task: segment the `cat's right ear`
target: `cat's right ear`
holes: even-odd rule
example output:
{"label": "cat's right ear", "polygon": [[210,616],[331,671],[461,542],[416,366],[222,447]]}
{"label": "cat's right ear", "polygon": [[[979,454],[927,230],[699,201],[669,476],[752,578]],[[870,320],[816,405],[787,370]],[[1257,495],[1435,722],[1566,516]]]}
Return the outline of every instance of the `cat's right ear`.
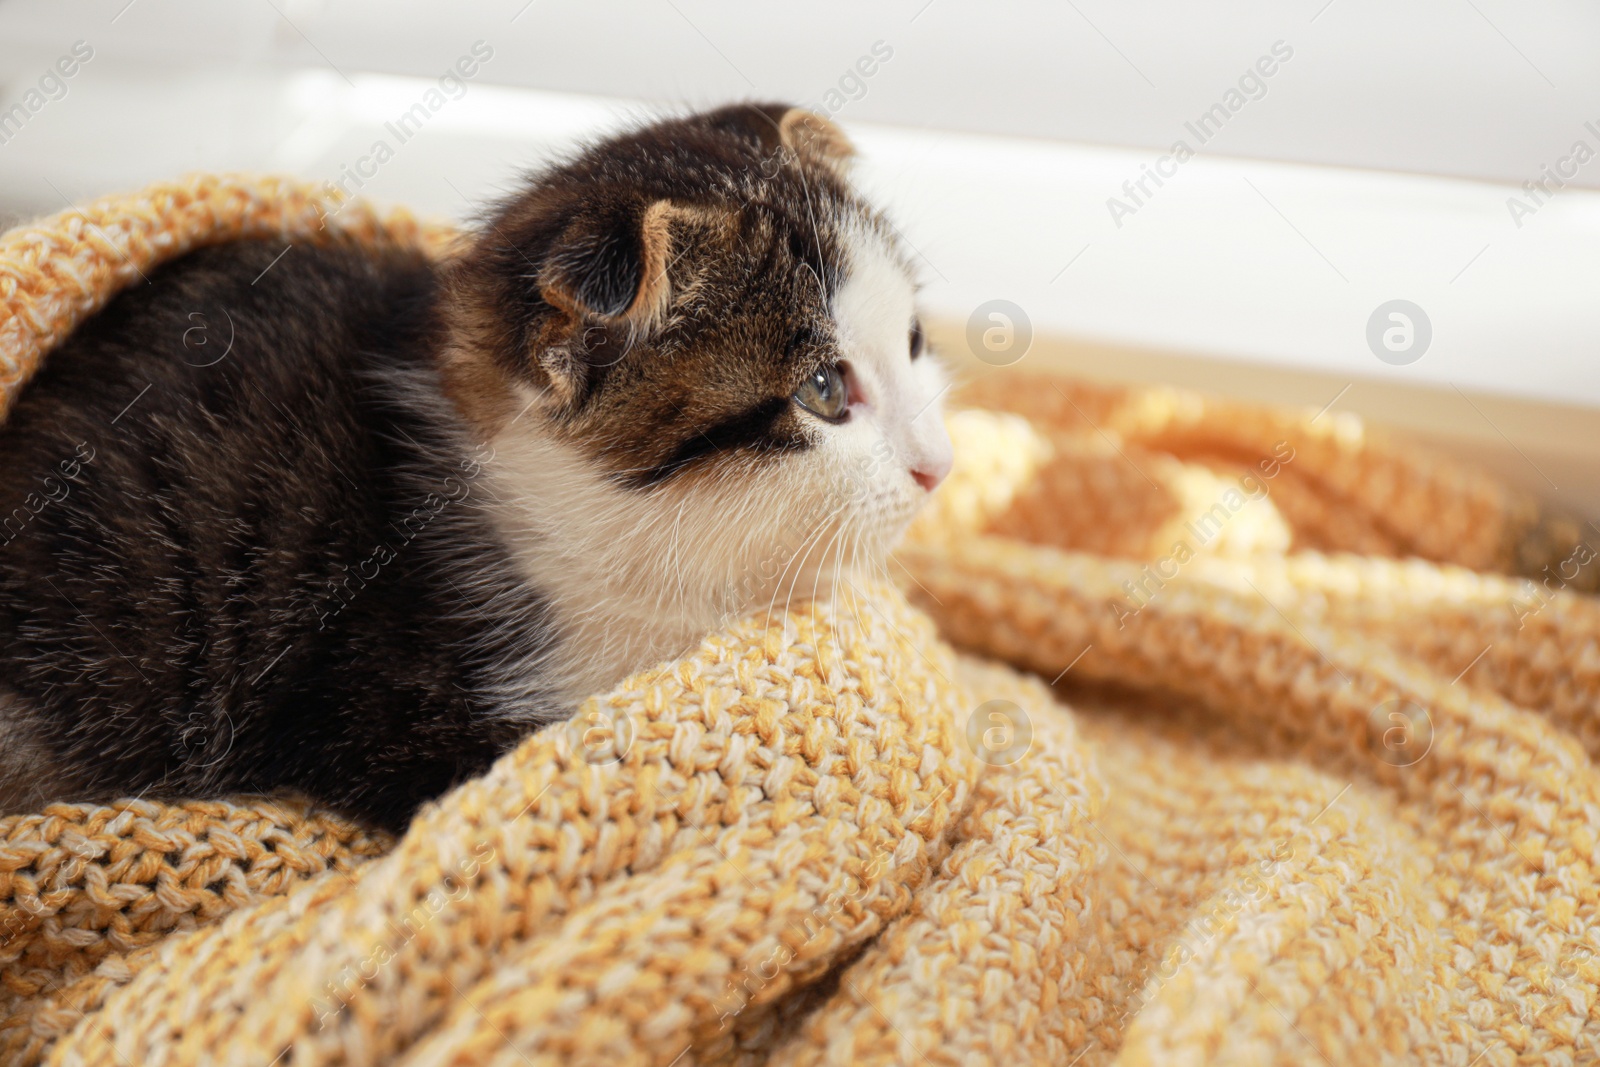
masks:
{"label": "cat's right ear", "polygon": [[798,159],[842,173],[855,153],[854,146],[841,129],[828,118],[801,108],[791,108],[781,116],[778,128],[780,143]]}
{"label": "cat's right ear", "polygon": [[707,114],[701,119],[711,127],[732,131],[742,136],[752,138],[759,144],[764,156],[764,176],[771,177],[765,168],[796,164],[824,168],[843,176],[856,150],[841,128],[825,116],[802,108],[780,103],[731,105]]}

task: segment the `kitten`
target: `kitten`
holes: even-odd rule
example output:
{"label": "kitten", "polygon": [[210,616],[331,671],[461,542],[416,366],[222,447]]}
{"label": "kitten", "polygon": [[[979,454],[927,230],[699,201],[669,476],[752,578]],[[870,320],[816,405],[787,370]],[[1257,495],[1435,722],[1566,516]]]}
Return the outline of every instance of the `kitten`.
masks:
{"label": "kitten", "polygon": [[945,384],[914,317],[912,272],[893,230],[847,183],[850,144],[832,123],[799,109],[751,104],[662,122],[606,140],[536,177],[487,216],[466,251],[441,266],[405,250],[245,241],[193,252],[165,266],[78,329],[27,387],[0,436],[0,811],[55,800],[293,790],[380,826],[401,828],[419,804],[485,767],[516,741],[637,670],[685,652],[732,615],[827,593],[853,569],[874,568],[951,463],[939,402]]}

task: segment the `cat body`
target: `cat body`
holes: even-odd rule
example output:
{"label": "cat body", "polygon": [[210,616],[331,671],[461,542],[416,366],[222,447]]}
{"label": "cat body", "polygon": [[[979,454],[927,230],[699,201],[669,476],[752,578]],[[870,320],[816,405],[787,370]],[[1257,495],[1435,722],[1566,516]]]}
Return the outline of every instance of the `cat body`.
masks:
{"label": "cat body", "polygon": [[293,790],[378,825],[401,828],[420,803],[483,769],[514,742],[637,670],[683,652],[731,616],[822,593],[876,565],[950,461],[937,404],[944,384],[915,327],[911,273],[890,228],[847,185],[848,142],[824,119],[780,106],[741,106],[664,122],[612,138],[541,174],[491,212],[463,252],[439,265],[403,249],[243,241],[189,253],[116,298],[52,354],[0,431],[0,809],[144,793],[190,797]]}

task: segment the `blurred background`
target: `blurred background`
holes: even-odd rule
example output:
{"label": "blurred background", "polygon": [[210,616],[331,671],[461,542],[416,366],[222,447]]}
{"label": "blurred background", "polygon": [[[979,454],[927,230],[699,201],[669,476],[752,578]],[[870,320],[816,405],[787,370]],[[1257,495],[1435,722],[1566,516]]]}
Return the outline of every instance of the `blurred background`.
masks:
{"label": "blurred background", "polygon": [[447,5],[363,0],[80,0],[0,1],[0,223],[6,224],[196,169],[286,172],[461,220],[518,174],[603,131],[669,111],[752,98],[792,100],[834,117],[861,149],[860,177],[915,249],[940,350],[973,372],[1019,364],[1124,381],[1155,381],[1372,417],[1473,455],[1517,483],[1600,518],[1600,5],[1569,0],[1222,0],[1204,5],[1165,0],[737,4],[729,0],[461,0]]}

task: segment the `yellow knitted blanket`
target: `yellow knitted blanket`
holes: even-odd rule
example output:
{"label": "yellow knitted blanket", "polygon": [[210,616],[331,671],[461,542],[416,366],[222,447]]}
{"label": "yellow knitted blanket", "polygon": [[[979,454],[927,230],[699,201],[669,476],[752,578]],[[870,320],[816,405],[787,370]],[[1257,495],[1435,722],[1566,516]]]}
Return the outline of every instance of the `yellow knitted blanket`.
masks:
{"label": "yellow knitted blanket", "polygon": [[[694,654],[634,677],[425,810],[397,842],[289,802],[71,805],[0,819],[0,1061],[138,1067],[185,1064],[840,1064],[1562,1063],[1596,1058],[1600,823],[1600,603],[1567,587],[1592,582],[1600,530],[1542,521],[1527,503],[1464,466],[1383,440],[1347,414],[1261,410],[1164,390],[1109,388],[1007,372],[972,384],[951,420],[959,467],[882,581],[710,636]],[[95,204],[0,237],[0,386],[9,400],[51,347],[116,292],[189,247],[246,235],[415,242],[443,250],[450,234],[276,181],[205,177]]]}

